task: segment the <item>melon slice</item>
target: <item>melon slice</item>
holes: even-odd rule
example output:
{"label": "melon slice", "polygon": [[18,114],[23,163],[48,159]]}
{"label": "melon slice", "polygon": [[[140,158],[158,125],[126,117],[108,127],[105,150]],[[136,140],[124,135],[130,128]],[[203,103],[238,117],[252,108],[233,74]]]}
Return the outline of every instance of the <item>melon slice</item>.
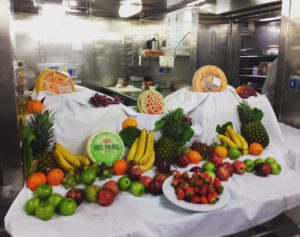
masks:
{"label": "melon slice", "polygon": [[54,70],[47,69],[38,76],[36,80],[35,86],[35,90],[38,94],[41,91],[47,91],[58,94],[71,93],[75,91],[75,87],[73,82],[69,75],[67,73]]}
{"label": "melon slice", "polygon": [[223,71],[219,68],[215,66],[211,65],[206,65],[197,70],[194,75],[193,80],[193,91],[198,92],[220,92],[226,90],[227,86],[227,80],[226,76]]}
{"label": "melon slice", "polygon": [[163,96],[158,92],[155,90],[153,90],[149,89],[151,90],[146,90],[141,93],[138,98],[137,104],[139,111],[148,114],[163,114],[165,111],[165,104]]}

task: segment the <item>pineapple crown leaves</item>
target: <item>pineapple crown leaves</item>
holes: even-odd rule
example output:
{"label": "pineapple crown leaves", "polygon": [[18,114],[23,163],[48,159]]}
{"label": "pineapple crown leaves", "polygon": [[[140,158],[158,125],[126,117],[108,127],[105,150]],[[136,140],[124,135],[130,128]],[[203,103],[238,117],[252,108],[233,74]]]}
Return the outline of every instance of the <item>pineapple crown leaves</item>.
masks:
{"label": "pineapple crown leaves", "polygon": [[29,123],[28,121],[28,126],[33,132],[35,136],[35,139],[31,142],[32,150],[34,155],[43,153],[43,152],[48,150],[52,141],[53,137],[54,129],[53,130],[54,120],[54,113],[48,110],[45,110],[44,112],[32,114],[34,115],[30,117]]}
{"label": "pineapple crown leaves", "polygon": [[253,122],[261,122],[264,115],[263,111],[257,108],[251,108],[249,104],[245,101],[244,101],[237,106],[237,108],[241,123],[244,124],[250,123]]}
{"label": "pineapple crown leaves", "polygon": [[194,134],[194,132],[189,121],[185,115],[184,114],[184,110],[181,108],[177,108],[176,110],[170,111],[161,119],[157,121],[156,120],[154,131],[162,130],[161,131],[162,133],[162,137],[168,137],[172,139],[177,142],[180,147],[184,145],[191,139]]}

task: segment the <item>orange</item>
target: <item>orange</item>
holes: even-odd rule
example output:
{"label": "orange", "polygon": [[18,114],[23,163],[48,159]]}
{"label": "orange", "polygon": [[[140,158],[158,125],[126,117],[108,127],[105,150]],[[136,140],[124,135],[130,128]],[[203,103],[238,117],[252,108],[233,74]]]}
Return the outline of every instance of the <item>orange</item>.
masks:
{"label": "orange", "polygon": [[61,184],[64,178],[64,173],[61,169],[57,168],[53,168],[55,169],[50,170],[47,175],[47,183],[53,186],[57,186],[57,185]]}
{"label": "orange", "polygon": [[130,117],[126,119],[125,119],[122,124],[122,128],[131,127],[137,127],[138,125],[137,120],[135,118],[131,117]]}
{"label": "orange", "polygon": [[191,150],[186,153],[188,154],[186,154],[188,158],[190,163],[197,164],[202,160],[202,157],[200,153],[196,151],[192,150]]}
{"label": "orange", "polygon": [[39,186],[45,184],[46,184],[47,180],[47,178],[45,174],[41,172],[37,172],[35,173],[34,173],[27,178],[26,183],[27,187],[33,191]]}
{"label": "orange", "polygon": [[227,149],[223,146],[217,146],[214,151],[215,154],[223,158],[224,160],[227,156],[227,152],[228,153]]}
{"label": "orange", "polygon": [[263,150],[263,146],[261,144],[257,143],[253,142],[255,143],[251,143],[249,147],[249,153],[252,155],[257,156],[261,154]]}
{"label": "orange", "polygon": [[29,100],[26,105],[26,109],[28,113],[32,114],[33,113],[39,113],[43,111],[44,107],[42,102],[38,100]]}
{"label": "orange", "polygon": [[128,165],[126,161],[122,159],[118,160],[113,163],[113,168],[114,174],[118,175],[122,175],[126,173],[127,167]]}

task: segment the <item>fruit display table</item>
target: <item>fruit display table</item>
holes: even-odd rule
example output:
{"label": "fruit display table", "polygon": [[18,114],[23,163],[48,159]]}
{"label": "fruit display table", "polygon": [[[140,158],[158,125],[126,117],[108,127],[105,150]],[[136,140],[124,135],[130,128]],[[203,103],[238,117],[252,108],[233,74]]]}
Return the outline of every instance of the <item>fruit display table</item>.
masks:
{"label": "fruit display table", "polygon": [[[260,107],[265,115],[263,120],[270,137],[270,145],[263,152],[262,157],[275,156],[278,163],[282,164],[283,169],[280,175],[273,175],[266,177],[259,177],[250,172],[243,175],[235,175],[222,185],[231,193],[229,203],[224,208],[211,212],[192,212],[173,205],[164,195],[154,196],[147,194],[142,197],[135,197],[128,193],[122,192],[118,195],[112,205],[108,207],[104,207],[94,204],[80,205],[75,215],[67,217],[57,216],[48,221],[42,221],[34,217],[27,215],[23,209],[24,203],[33,195],[31,191],[25,187],[21,191],[10,208],[5,218],[5,228],[13,237],[24,236],[53,236],[125,236],[221,236],[232,234],[247,229],[271,219],[279,214],[300,204],[300,173],[292,170],[286,166],[285,157],[287,153],[287,149],[272,108],[264,96],[248,99],[250,105]],[[136,116],[141,128],[153,129],[156,122],[162,115],[149,115],[137,113],[134,108],[130,108],[122,105],[112,105],[105,108],[94,108],[89,105],[88,100],[95,92],[79,86],[78,93],[66,95],[55,95],[47,93],[45,106],[56,113],[54,129],[57,142],[65,144],[72,151],[78,153],[82,152],[87,139],[93,133],[100,130],[109,130],[117,132],[121,129],[122,120],[129,116]],[[230,86],[226,91],[219,93],[198,94],[189,92],[186,88],[172,94],[166,98],[167,109],[171,110],[180,106],[192,117],[195,134],[191,141],[197,139],[210,143],[214,141],[216,134],[215,129],[217,125],[231,120],[237,129],[239,124],[236,106],[241,100],[234,92]],[[63,194],[67,192],[64,187],[54,187],[55,192]],[[150,170],[145,174],[150,176],[154,175],[154,171]],[[46,94],[41,93],[38,98],[43,98]],[[248,155],[240,158],[241,160],[252,156]],[[113,176],[113,180],[118,180],[119,176]],[[194,165],[189,165],[186,170]],[[101,185],[101,181],[96,182]]]}

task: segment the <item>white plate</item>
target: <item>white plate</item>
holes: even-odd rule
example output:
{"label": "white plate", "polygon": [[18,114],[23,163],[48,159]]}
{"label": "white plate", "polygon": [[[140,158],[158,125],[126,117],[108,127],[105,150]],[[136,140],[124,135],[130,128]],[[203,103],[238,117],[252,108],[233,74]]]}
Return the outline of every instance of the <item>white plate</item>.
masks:
{"label": "white plate", "polygon": [[178,206],[187,210],[198,212],[209,212],[217,210],[222,208],[226,206],[228,203],[230,199],[230,194],[228,188],[224,187],[224,191],[223,192],[219,197],[219,199],[217,203],[212,205],[210,204],[196,204],[187,202],[183,200],[178,200],[176,196],[174,187],[170,185],[173,179],[173,176],[170,176],[164,181],[162,189],[164,194],[169,201]]}

